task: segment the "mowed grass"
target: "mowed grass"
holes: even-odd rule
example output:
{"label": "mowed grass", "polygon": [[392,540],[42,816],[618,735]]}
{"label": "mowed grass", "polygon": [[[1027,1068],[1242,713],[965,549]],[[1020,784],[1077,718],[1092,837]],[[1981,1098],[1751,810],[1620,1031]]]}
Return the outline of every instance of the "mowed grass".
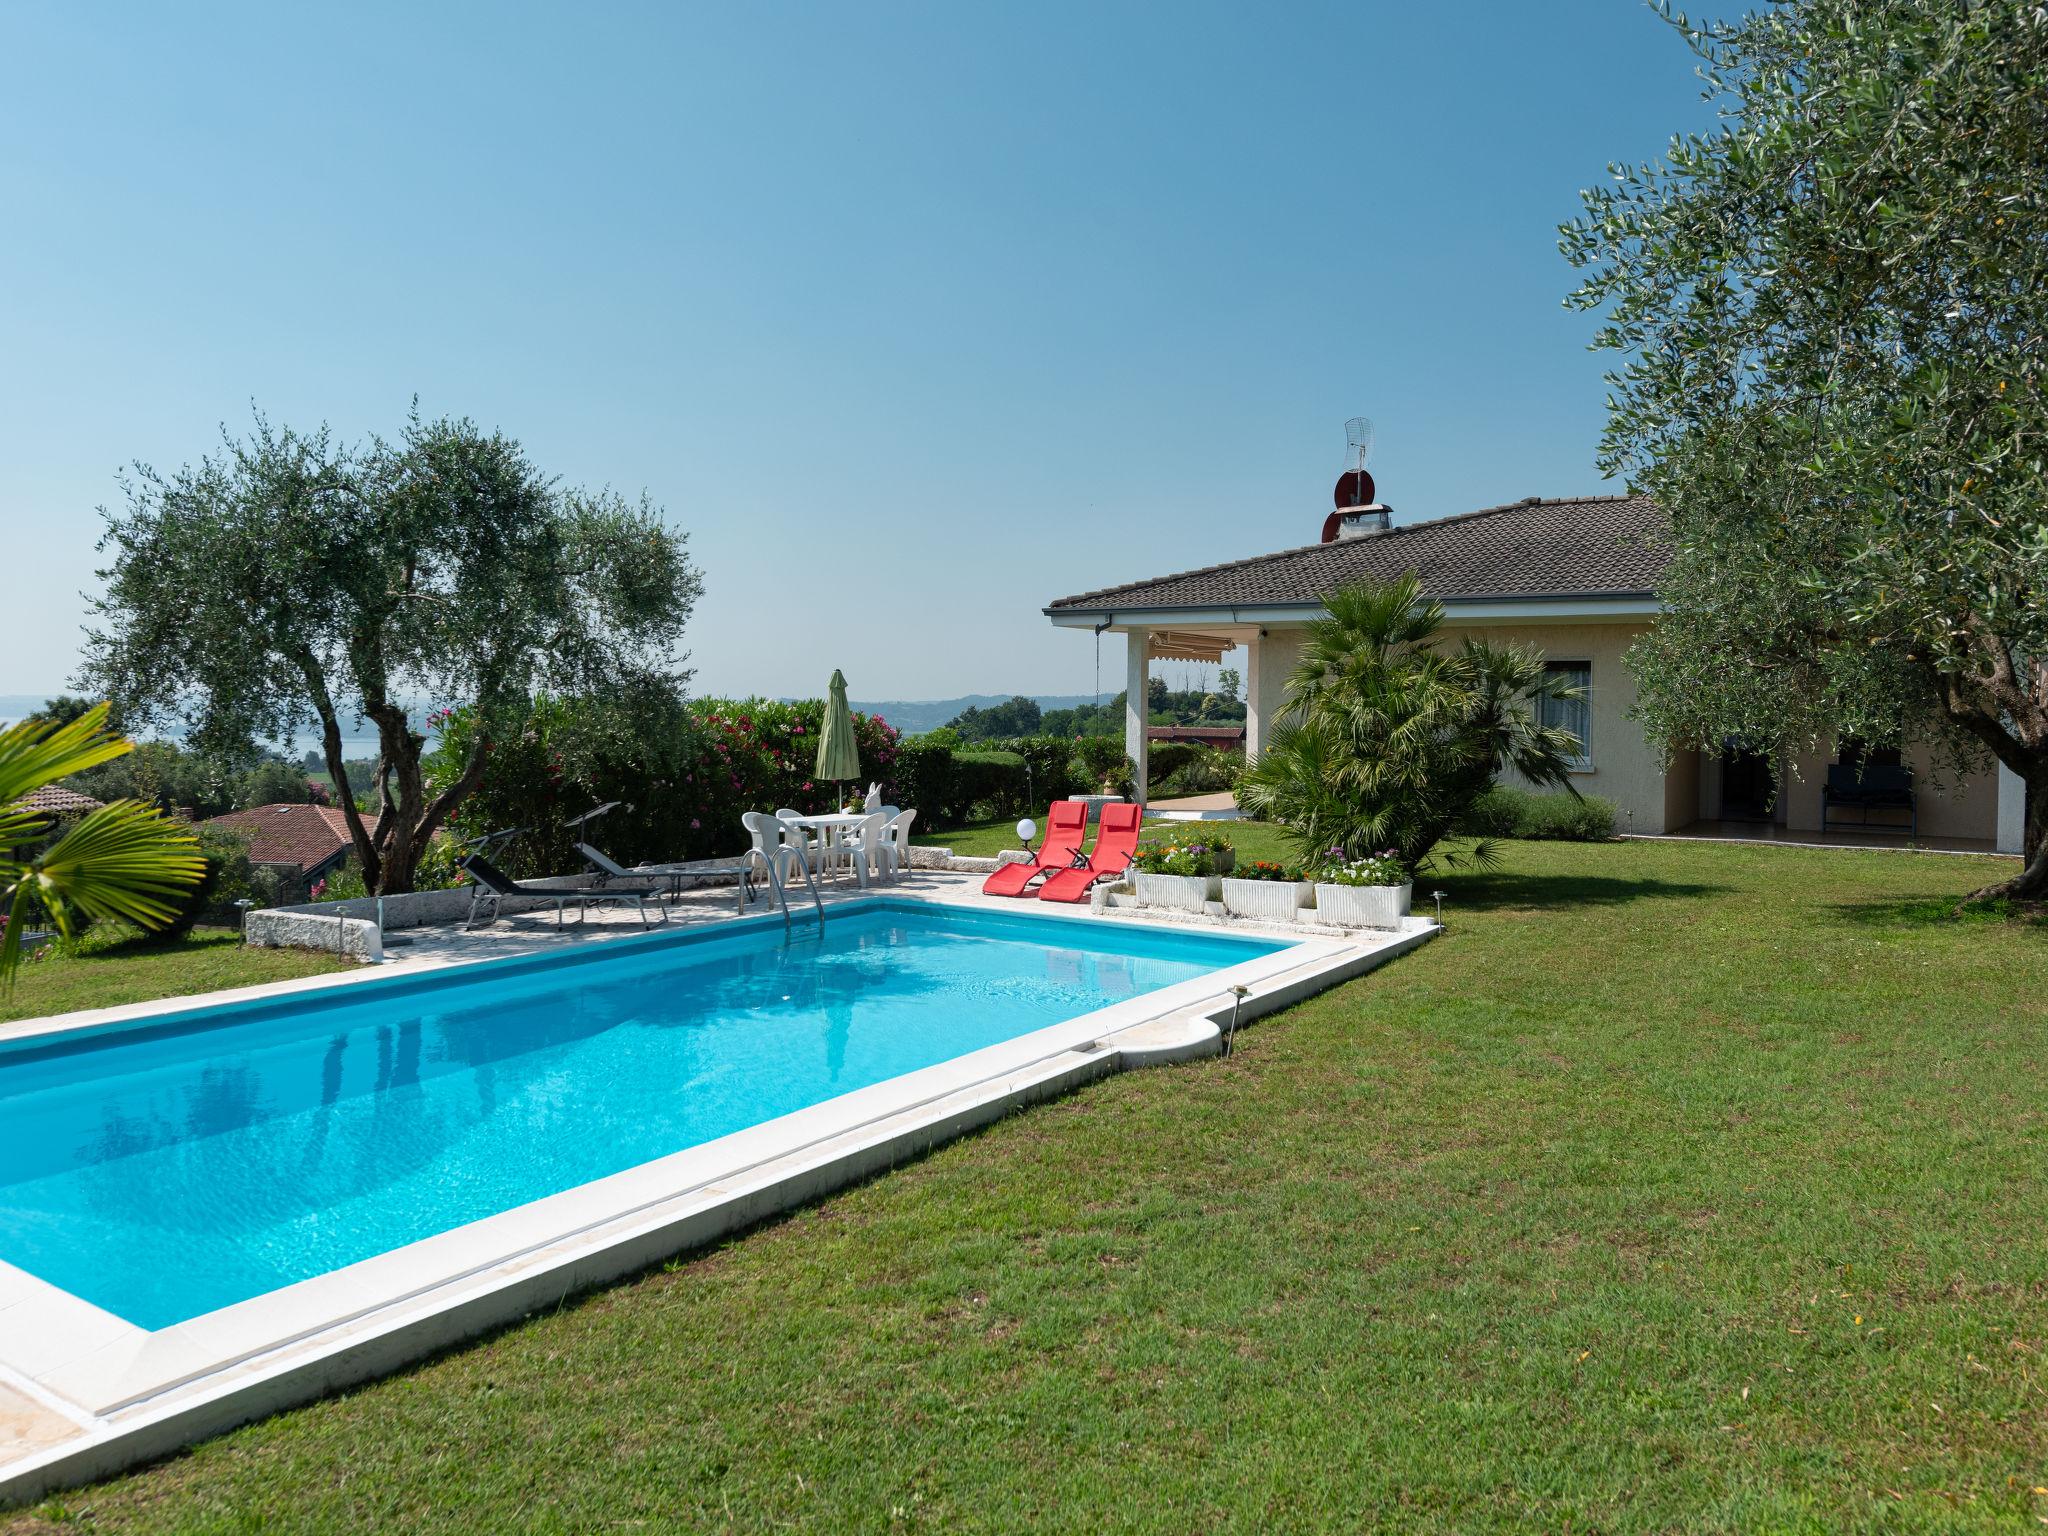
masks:
{"label": "mowed grass", "polygon": [[17,1515],[14,1529],[116,1531],[1058,1530],[2039,1531],[2048,1489],[2048,929],[2019,920],[1947,918],[1954,897],[2010,863],[1905,854],[1629,843],[1508,845],[1500,873],[1446,878],[1448,934],[1384,969],[1250,1028],[1232,1058],[1108,1079],[636,1282],[595,1293],[396,1378],[226,1436],[164,1464]]}
{"label": "mowed grass", "polygon": [[124,941],[125,933],[89,934],[71,954],[54,945],[22,967],[11,991],[0,991],[0,1022],[293,979],[352,967],[349,963],[305,950],[245,948],[234,929],[197,928],[178,940],[155,945]]}

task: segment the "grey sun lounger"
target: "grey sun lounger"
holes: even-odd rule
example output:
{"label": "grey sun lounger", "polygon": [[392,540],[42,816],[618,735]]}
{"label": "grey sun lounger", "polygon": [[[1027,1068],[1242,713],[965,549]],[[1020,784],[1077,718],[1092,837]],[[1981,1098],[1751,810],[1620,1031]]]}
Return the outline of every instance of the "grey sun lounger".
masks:
{"label": "grey sun lounger", "polygon": [[[645,902],[662,894],[660,885],[577,887],[558,885],[520,885],[480,854],[472,854],[459,862],[472,881],[468,930],[477,927],[479,911],[488,904],[490,911],[489,921],[496,922],[505,899],[530,899],[554,902],[558,927],[562,926],[564,908],[572,903],[579,907],[579,923],[586,918],[590,907],[608,902],[633,905],[645,926],[648,921]],[[669,915],[656,899],[665,924]]]}
{"label": "grey sun lounger", "polygon": [[704,860],[640,866],[628,869],[594,846],[580,842],[573,845],[600,877],[599,889],[612,889],[614,881],[641,881],[657,879],[667,882],[667,892],[672,897],[680,895],[685,885],[707,880],[733,879],[737,888],[738,914],[744,916],[752,898],[753,866],[749,860]]}

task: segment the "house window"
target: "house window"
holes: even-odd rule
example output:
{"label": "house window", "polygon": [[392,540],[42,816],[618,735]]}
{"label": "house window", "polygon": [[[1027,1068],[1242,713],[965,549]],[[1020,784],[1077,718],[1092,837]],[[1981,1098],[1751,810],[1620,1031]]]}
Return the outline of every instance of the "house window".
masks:
{"label": "house window", "polygon": [[1589,661],[1551,661],[1546,663],[1546,681],[1550,688],[1575,692],[1577,697],[1561,698],[1545,695],[1540,707],[1541,725],[1568,730],[1579,742],[1579,751],[1570,759],[1576,768],[1591,768],[1590,708],[1591,666]]}

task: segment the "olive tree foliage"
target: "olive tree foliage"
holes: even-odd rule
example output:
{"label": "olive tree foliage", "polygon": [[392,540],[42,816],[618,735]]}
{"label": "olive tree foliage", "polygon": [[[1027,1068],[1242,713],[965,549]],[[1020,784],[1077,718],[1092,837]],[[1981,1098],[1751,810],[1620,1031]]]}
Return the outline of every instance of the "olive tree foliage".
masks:
{"label": "olive tree foliage", "polygon": [[[82,678],[136,721],[182,720],[196,746],[228,750],[315,730],[369,890],[387,894],[411,890],[416,864],[450,811],[482,778],[495,731],[516,718],[533,692],[594,693],[650,680],[681,687],[677,641],[702,586],[684,543],[647,501],[563,488],[535,467],[516,441],[461,420],[422,421],[415,409],[398,441],[342,445],[324,428],[306,435],[257,417],[250,436],[167,476],[140,465],[124,482],[126,508],[106,512],[102,550],[112,550]],[[423,737],[407,703],[473,706],[483,724],[454,776],[429,786],[422,771]],[[345,721],[373,724],[380,750],[371,784],[352,784],[341,746]]]}
{"label": "olive tree foliage", "polygon": [[1674,139],[1660,163],[1613,170],[1563,232],[1562,251],[1585,276],[1568,303],[1602,316],[1595,346],[1625,354],[1613,373],[1602,466],[1656,497],[1671,519],[1673,548],[1660,623],[1632,652],[1646,724],[1682,745],[1706,745],[1735,734],[1781,753],[1851,736],[1889,745],[1911,735],[1937,742],[1945,773],[2001,761],[2027,785],[2026,861],[2020,878],[1979,895],[2048,892],[2048,388],[2048,9],[2008,0],[1783,0],[1733,24],[1703,24],[1663,12],[1693,50],[1721,117],[1715,131]]}

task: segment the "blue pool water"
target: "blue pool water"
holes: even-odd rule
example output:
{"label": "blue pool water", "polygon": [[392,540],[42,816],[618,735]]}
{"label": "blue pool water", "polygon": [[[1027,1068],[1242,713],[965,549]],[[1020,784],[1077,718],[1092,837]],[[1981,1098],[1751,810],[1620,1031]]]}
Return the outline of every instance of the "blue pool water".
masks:
{"label": "blue pool water", "polygon": [[387,978],[300,997],[181,1014],[143,1030],[0,1051],[0,1257],[145,1329],[166,1326],[866,1086],[1279,948],[1216,935],[1147,932],[1080,920],[978,913],[882,902],[786,940],[782,926],[659,936],[413,978]]}

